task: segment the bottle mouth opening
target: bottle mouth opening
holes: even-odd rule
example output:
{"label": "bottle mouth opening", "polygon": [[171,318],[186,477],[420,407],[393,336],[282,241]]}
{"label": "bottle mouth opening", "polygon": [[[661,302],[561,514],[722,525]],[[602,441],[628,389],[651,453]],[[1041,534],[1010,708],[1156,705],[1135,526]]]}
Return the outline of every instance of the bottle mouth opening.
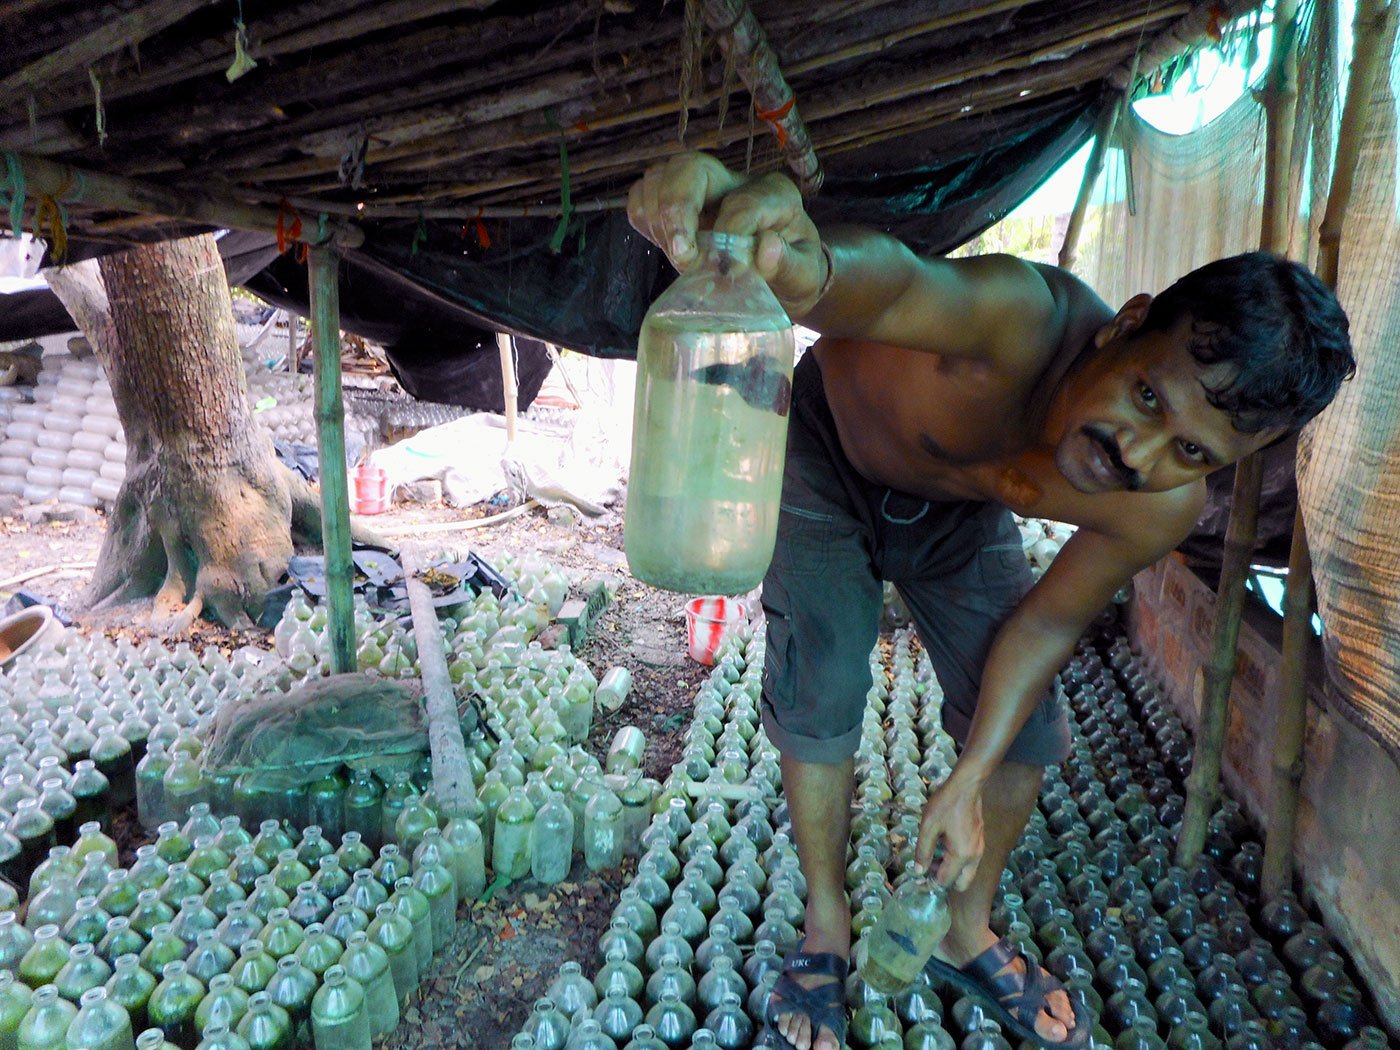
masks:
{"label": "bottle mouth opening", "polygon": [[751,250],[755,244],[756,238],[752,235],[709,230],[697,232],[697,243],[720,249],[739,250]]}

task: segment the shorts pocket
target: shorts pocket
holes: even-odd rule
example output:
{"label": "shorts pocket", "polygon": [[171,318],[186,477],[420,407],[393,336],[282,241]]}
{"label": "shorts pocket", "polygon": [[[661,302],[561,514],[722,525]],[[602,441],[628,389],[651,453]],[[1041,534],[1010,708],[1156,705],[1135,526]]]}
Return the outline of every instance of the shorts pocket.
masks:
{"label": "shorts pocket", "polygon": [[805,576],[825,574],[830,562],[832,539],[835,528],[835,516],[781,503],[773,562],[775,568],[786,574]]}
{"label": "shorts pocket", "polygon": [[977,560],[983,586],[995,590],[1015,591],[1022,594],[1029,589],[1032,582],[1030,567],[1020,542],[991,544],[980,549]]}

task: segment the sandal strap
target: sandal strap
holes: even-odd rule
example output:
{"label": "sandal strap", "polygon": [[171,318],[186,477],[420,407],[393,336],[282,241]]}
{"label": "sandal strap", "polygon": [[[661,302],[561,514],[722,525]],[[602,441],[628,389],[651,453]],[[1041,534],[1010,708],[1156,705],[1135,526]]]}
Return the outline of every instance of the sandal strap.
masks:
{"label": "sandal strap", "polygon": [[[1048,976],[1037,961],[1020,947],[1003,938],[962,967],[964,973],[978,981],[1000,1004],[1007,1012],[1012,1014],[1023,1024],[1032,1029],[1041,1011],[1045,1008],[1047,995],[1063,986],[1054,978]],[[1024,965],[1024,973],[1013,970],[1001,973],[1019,957]]]}
{"label": "sandal strap", "polygon": [[782,973],[809,976],[828,976],[844,981],[848,975],[849,961],[834,953],[809,953],[796,950],[785,959],[782,968]]}
{"label": "sandal strap", "polygon": [[835,982],[810,988],[801,985],[791,976],[784,974],[775,983],[771,993],[795,1012],[810,1014],[815,1021],[816,1011],[834,1009],[844,1012],[846,1004],[846,995],[844,985]]}

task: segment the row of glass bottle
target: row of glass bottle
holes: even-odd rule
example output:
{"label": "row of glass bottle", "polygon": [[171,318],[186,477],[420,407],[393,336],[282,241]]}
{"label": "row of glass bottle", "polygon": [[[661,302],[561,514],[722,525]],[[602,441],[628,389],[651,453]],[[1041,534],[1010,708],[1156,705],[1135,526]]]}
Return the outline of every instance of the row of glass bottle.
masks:
{"label": "row of glass bottle", "polygon": [[[889,691],[897,717],[900,706],[921,695],[927,696],[912,724],[893,716],[887,737],[889,768],[896,771],[890,783],[881,783],[885,778],[871,774],[877,765],[866,754],[882,698],[879,684],[873,688],[862,751],[865,776],[861,788],[863,806],[858,808],[853,835],[854,856],[851,873],[855,932],[863,933],[878,912],[877,898],[889,895],[882,872],[869,868],[870,849],[880,849],[886,819],[875,810],[878,800],[889,792],[900,791],[899,816],[896,820],[906,833],[916,831],[921,776],[935,782],[945,774],[952,752],[951,742],[938,731],[937,687],[924,660],[912,681],[908,680],[912,664],[903,645],[896,647],[894,688]],[[850,1039],[855,1046],[893,1046],[897,1040],[909,1048],[954,1046],[954,1042],[935,1014],[947,1005],[947,1027],[962,1034],[964,1045],[989,1048],[1007,1045],[975,1001],[946,994],[942,1004],[932,989],[918,987],[890,1005],[864,987],[858,975],[851,979],[852,1005],[856,1010]],[[1108,888],[1122,894],[1126,889],[1103,879],[1098,889],[1088,888],[1088,908],[1081,907],[1082,930],[1074,930],[1073,917],[1067,908],[1052,916],[1066,932],[1060,942],[1036,949],[1036,956],[1060,963],[1060,976],[1098,1012],[1122,990],[1098,978],[1096,971],[1111,972],[1103,962],[1122,962],[1122,953],[1111,952],[1101,942],[1094,942],[1094,954],[1084,954],[1081,942],[1078,961],[1074,960],[1074,940],[1100,927],[1115,928],[1099,895],[1106,899]],[[1015,862],[1030,866],[1028,872],[1018,873],[1014,862],[1003,878],[1004,899],[993,920],[1000,932],[1035,941],[1028,915],[1020,915],[1025,899],[1012,891],[1024,888],[1018,875],[1035,876],[1035,862],[1048,860],[1046,816],[1038,813]],[[1163,1020],[1165,1034],[1174,1039],[1173,1046],[1212,1046],[1211,1015],[1206,1009],[1196,1010],[1199,1000],[1169,1001],[1161,1016],[1149,1025],[1155,1032],[1158,1020]],[[1136,1046],[1147,1037],[1147,1020],[1126,1016],[1118,1006],[1104,1012],[1106,1026],[1100,1026],[1095,1034],[1098,1046]],[[1125,845],[1134,841],[1126,830],[1130,823],[1119,816],[1112,834],[1103,835],[1099,844],[1069,836],[1066,863],[1073,865],[1089,844],[1106,850],[1110,868],[1123,864]],[[1233,1045],[1253,1048],[1268,1045],[1307,1045],[1297,1041],[1289,1043],[1256,1024],[1245,1021],[1236,1025]],[[1166,947],[1156,961],[1160,963],[1153,976],[1169,991],[1182,992],[1181,988],[1170,989],[1172,971],[1181,979],[1182,968],[1174,965],[1179,948]],[[1062,810],[1066,795],[1064,782],[1049,782],[1041,804],[1050,816]],[[1161,840],[1171,837],[1161,828],[1146,844],[1141,859],[1158,866],[1168,858]],[[1215,825],[1222,828],[1239,820],[1237,807],[1227,803],[1217,815]],[[911,733],[931,745],[924,752],[922,771],[913,762]],[[751,1021],[758,1021],[766,994],[756,987],[751,992]],[[913,837],[894,838],[899,851],[896,860],[907,860]],[[1356,1045],[1385,1045],[1377,1030],[1369,1030]],[[654,865],[645,858],[638,872],[638,883],[647,879]],[[1083,734],[1076,733],[1076,748],[1084,748]],[[1219,973],[1209,975],[1214,982],[1227,984]],[[1029,888],[1040,888],[1033,878],[1025,878]],[[1116,1039],[1109,1035],[1106,1025],[1116,1027]],[[1033,905],[1038,912],[1046,906],[1042,899]],[[574,1024],[571,1035],[578,1038],[580,1025]],[[526,1034],[536,1037],[539,1033],[527,1025]],[[1161,934],[1160,924],[1152,923],[1152,932]],[[1057,959],[1053,953],[1063,944],[1064,950]],[[1277,974],[1271,984],[1277,996]],[[1228,1011],[1221,1009],[1214,1013],[1223,1018]],[[1097,818],[1102,832],[1102,813]],[[1134,903],[1130,895],[1124,903]],[[879,750],[880,743],[868,749]]]}
{"label": "row of glass bottle", "polygon": [[[234,1013],[223,1046],[290,1047],[299,1027],[314,1019],[314,997],[324,988],[328,1002],[349,1017],[350,1035],[337,1026],[335,1040],[368,1047],[369,1037],[393,1030],[400,1001],[412,993],[433,957],[452,937],[457,902],[479,893],[484,882],[480,834],[469,820],[424,829],[409,855],[393,843],[382,848],[378,860],[355,833],[346,833],[337,851],[317,828],[307,828],[298,843],[276,822],[268,821],[251,837],[235,816],[216,821],[205,806],[196,806],[184,827],[167,823],[154,844],[141,847],[131,869],[110,868],[97,895],[76,896],[91,888],[92,853],[76,871],[72,851],[59,846],[33,876],[31,905],[23,926],[12,912],[0,914],[0,967],[17,979],[4,982],[9,1010],[0,1010],[0,1045],[29,1018],[31,1031],[40,1021],[29,1013],[42,1006],[48,1019],[68,1012],[64,1005],[36,1000],[40,989],[51,986],[69,1007],[81,1005],[83,994],[100,986],[128,1013],[135,1029],[152,1022],[175,1044],[189,1048],[222,1018],[226,1004]],[[258,992],[266,992],[269,1010],[253,1010]],[[331,980],[330,970],[343,965],[348,981]],[[25,1011],[19,1010],[27,988],[36,992]],[[35,1048],[64,1045],[61,1032],[56,1041],[34,1043]],[[56,1021],[39,1027],[51,1037]]]}

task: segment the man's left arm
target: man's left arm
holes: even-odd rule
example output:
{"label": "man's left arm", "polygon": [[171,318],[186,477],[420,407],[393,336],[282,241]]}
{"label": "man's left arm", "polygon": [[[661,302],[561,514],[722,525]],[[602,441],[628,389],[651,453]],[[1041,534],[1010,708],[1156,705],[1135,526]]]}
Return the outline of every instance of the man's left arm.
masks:
{"label": "man's left arm", "polygon": [[977,707],[964,749],[947,781],[930,798],[921,827],[918,859],[927,866],[939,836],[945,840],[945,857],[937,875],[940,882],[962,888],[970,883],[981,855],[981,794],[987,781],[1073,651],[1084,630],[1130,578],[1177,546],[1195,523],[1203,501],[1203,491],[1188,489],[1133,499],[1140,504],[1112,533],[1082,527],[1063,547],[1052,564],[997,633],[984,668]]}

